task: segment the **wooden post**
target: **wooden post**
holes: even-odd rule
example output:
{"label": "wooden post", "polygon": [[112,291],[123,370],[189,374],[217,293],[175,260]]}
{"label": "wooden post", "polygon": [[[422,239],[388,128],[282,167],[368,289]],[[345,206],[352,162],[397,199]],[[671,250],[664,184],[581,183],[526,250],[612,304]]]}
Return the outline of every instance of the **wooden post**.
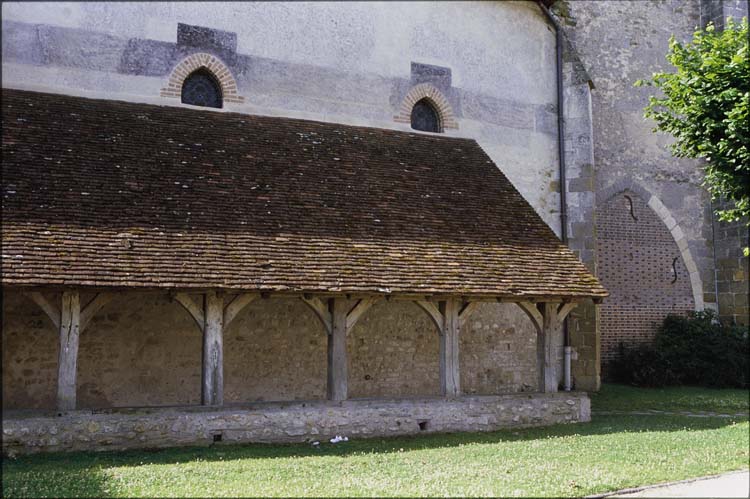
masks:
{"label": "wooden post", "polygon": [[555,328],[559,327],[563,319],[577,304],[567,303],[560,304],[548,302],[543,303],[519,302],[517,303],[531,319],[537,331],[537,344],[538,388],[540,392],[557,392],[558,385],[555,367],[555,357],[553,348],[552,337]]}
{"label": "wooden post", "polygon": [[60,411],[75,410],[76,406],[76,391],[77,363],[80,329],[80,297],[78,291],[64,291],[62,295],[62,303],[59,327],[60,344],[58,360],[57,407]]}
{"label": "wooden post", "polygon": [[223,405],[223,298],[212,291],[205,294],[204,301],[204,315],[202,369],[202,405]]}
{"label": "wooden post", "polygon": [[459,333],[460,329],[459,318],[460,305],[458,301],[454,299],[449,299],[441,305],[444,322],[440,336],[440,378],[441,394],[444,396],[456,396],[460,394],[459,348]]}
{"label": "wooden post", "polygon": [[540,304],[542,316],[542,327],[538,328],[537,333],[537,349],[538,377],[539,391],[545,393],[556,392],[558,387],[554,365],[554,361],[552,337],[555,328],[558,324],[557,304],[553,303],[545,303]]}
{"label": "wooden post", "polygon": [[347,361],[346,339],[347,327],[347,309],[346,311],[344,300],[340,298],[331,298],[329,302],[329,307],[332,318],[332,326],[330,334],[328,336],[328,362],[327,395],[329,400],[339,401],[347,399],[347,388],[348,384]]}

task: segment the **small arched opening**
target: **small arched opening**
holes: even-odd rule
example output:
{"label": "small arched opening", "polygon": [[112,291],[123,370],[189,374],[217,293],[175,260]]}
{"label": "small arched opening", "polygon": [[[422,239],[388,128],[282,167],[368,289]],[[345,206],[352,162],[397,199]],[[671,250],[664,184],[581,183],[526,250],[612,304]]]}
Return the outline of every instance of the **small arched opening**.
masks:
{"label": "small arched opening", "polygon": [[190,74],[183,82],[181,92],[181,103],[205,107],[221,108],[223,103],[221,87],[218,80],[210,71],[203,67],[201,67]]}
{"label": "small arched opening", "polygon": [[436,107],[432,104],[428,98],[423,98],[414,104],[411,113],[411,128],[416,130],[437,133],[442,132],[441,121],[439,112]]}

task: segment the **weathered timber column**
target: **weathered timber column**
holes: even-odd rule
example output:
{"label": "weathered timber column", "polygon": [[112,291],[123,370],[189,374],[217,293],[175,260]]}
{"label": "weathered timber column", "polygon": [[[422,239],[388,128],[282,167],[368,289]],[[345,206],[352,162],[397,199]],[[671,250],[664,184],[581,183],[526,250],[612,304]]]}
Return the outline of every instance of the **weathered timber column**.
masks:
{"label": "weathered timber column", "polygon": [[76,393],[77,363],[80,329],[80,297],[78,291],[65,291],[62,295],[62,305],[60,317],[60,344],[58,362],[57,405],[58,410],[76,410]]}
{"label": "weathered timber column", "polygon": [[540,392],[557,392],[558,384],[555,366],[555,359],[553,341],[553,332],[561,325],[562,321],[572,309],[576,307],[578,303],[564,303],[560,304],[549,302],[542,303],[524,302],[517,302],[531,320],[537,331],[537,346],[538,388]]}
{"label": "weathered timber column", "polygon": [[459,334],[460,328],[459,319],[460,305],[458,301],[453,298],[441,304],[442,313],[444,322],[440,336],[440,380],[441,394],[444,396],[455,396],[460,394],[459,348]]}
{"label": "weathered timber column", "polygon": [[554,367],[554,360],[552,340],[553,338],[553,330],[559,323],[557,319],[557,305],[553,303],[541,303],[542,321],[541,327],[537,329],[537,363],[539,367],[538,372],[538,384],[540,392],[557,392],[558,384]]}
{"label": "weathered timber column", "polygon": [[339,401],[347,399],[348,384],[347,361],[346,339],[347,327],[347,312],[344,300],[340,298],[332,298],[329,302],[329,307],[332,318],[332,326],[330,334],[328,336],[328,360],[327,395],[329,400]]}
{"label": "weathered timber column", "polygon": [[206,292],[204,299],[204,317],[203,340],[202,369],[202,405],[223,405],[223,296],[217,296],[216,292]]}

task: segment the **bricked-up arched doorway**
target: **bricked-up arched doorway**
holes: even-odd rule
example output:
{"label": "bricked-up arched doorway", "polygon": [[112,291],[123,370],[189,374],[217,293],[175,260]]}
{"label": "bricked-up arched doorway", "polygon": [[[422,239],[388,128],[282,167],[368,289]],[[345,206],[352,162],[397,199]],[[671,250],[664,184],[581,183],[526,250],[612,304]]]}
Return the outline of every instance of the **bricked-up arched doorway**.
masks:
{"label": "bricked-up arched doorway", "polygon": [[679,248],[666,225],[641,197],[629,190],[625,190],[600,205],[597,212],[597,227],[598,277],[611,294],[601,307],[601,354],[603,375],[607,377],[607,365],[617,357],[620,343],[630,346],[652,340],[659,325],[665,316],[671,313],[683,313],[696,309],[689,274]]}

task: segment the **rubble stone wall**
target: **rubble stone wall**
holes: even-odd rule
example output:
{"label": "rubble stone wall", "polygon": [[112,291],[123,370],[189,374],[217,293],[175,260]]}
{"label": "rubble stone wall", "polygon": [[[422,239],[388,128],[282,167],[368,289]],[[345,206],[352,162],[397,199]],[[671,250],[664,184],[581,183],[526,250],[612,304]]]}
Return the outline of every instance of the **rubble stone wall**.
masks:
{"label": "rubble stone wall", "polygon": [[115,450],[232,443],[283,443],[324,441],[336,435],[343,435],[349,438],[362,438],[460,431],[491,431],[503,428],[537,426],[590,421],[590,400],[584,392],[525,394],[494,396],[469,396],[452,399],[431,398],[358,400],[339,403],[329,402],[258,403],[239,407],[216,409],[202,408],[136,409],[99,412],[81,410],[68,413],[27,416],[6,414],[3,420],[3,455],[43,452]]}

